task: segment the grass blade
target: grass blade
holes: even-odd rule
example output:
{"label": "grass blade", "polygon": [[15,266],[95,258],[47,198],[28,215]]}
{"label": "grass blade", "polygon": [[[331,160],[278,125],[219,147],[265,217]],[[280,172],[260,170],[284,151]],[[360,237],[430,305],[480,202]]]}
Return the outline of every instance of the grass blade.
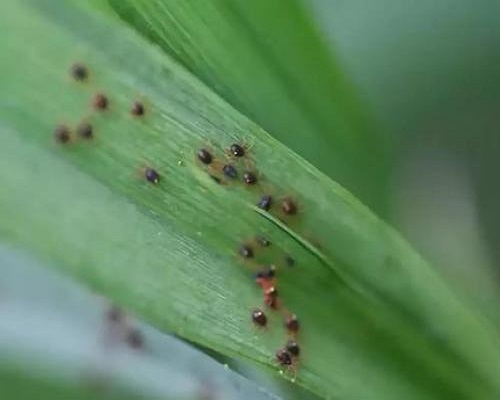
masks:
{"label": "grass blade", "polygon": [[352,191],[366,203],[381,213],[385,213],[388,145],[386,139],[374,126],[354,95],[353,87],[347,80],[338,63],[315,30],[311,19],[299,1],[281,0],[268,1],[262,0],[247,1],[221,0],[212,1],[194,0],[185,1],[143,0],[135,1],[111,0],[110,3],[122,18],[176,59],[236,108],[251,118],[271,134]]}
{"label": "grass blade", "polygon": [[[498,390],[498,338],[490,327],[455,297],[431,268],[394,232],[351,195],[239,113],[143,39],[111,18],[92,14],[85,4],[44,1],[3,4],[0,19],[0,47],[5,55],[0,82],[8,96],[0,96],[0,217],[0,236],[31,251],[126,306],[152,324],[228,355],[247,358],[276,370],[272,356],[287,338],[278,315],[270,315],[272,330],[258,335],[249,320],[250,309],[262,303],[262,294],[248,277],[251,267],[236,255],[242,242],[262,233],[274,243],[269,249],[255,250],[258,263],[277,263],[283,301],[302,318],[304,329],[300,338],[304,351],[297,383],[325,397],[391,399],[486,399]],[[195,160],[194,153],[199,147],[209,147],[220,160],[226,160],[223,150],[235,141],[250,143],[248,167],[258,170],[260,183],[252,188],[225,180],[223,185],[216,184]],[[73,128],[83,119],[92,123],[95,135],[93,141],[77,140],[63,147],[53,143],[53,128],[63,121]],[[299,213],[293,217],[282,216],[277,206],[268,214],[256,213],[254,205],[263,193],[271,193],[277,201],[288,195],[297,201]],[[87,82],[73,82],[67,72],[74,61],[85,62],[91,72]],[[95,93],[103,91],[110,97],[110,109],[101,114],[88,107]],[[158,186],[145,181],[139,169],[151,165],[162,174]],[[129,114],[132,103],[139,98],[147,111],[141,119]],[[292,254],[297,266],[288,270],[283,259]],[[234,162],[241,173],[246,162]]]}

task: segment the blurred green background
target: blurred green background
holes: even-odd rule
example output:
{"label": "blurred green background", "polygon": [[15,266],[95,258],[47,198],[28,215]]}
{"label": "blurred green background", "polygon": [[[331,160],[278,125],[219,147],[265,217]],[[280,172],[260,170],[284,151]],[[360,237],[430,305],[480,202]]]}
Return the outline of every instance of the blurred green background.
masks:
{"label": "blurred green background", "polygon": [[373,111],[392,143],[390,198],[390,219],[416,247],[445,272],[451,280],[463,288],[496,318],[496,303],[491,300],[498,291],[500,279],[500,212],[497,207],[500,202],[500,120],[499,116],[500,94],[500,25],[498,21],[500,2],[493,0],[470,1],[464,0],[372,1],[308,0],[308,4],[332,48],[341,60],[349,76],[356,84],[362,99]]}

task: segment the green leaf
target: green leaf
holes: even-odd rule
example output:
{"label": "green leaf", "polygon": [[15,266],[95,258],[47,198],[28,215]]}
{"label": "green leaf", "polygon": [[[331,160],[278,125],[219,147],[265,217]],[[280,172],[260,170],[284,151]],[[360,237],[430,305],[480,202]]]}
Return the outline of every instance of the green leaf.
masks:
{"label": "green leaf", "polygon": [[109,0],[111,4],[120,16],[178,61],[236,108],[248,116],[271,134],[350,190],[378,212],[386,213],[388,168],[388,140],[374,125],[354,94],[353,88],[340,67],[340,63],[323,42],[301,2],[294,0],[211,0],[168,1],[160,0]]}
{"label": "green leaf", "polygon": [[[286,307],[300,316],[302,328],[298,338],[303,349],[296,383],[324,397],[390,399],[488,399],[498,391],[499,356],[498,335],[450,291],[438,275],[398,235],[347,192],[235,110],[159,50],[109,15],[96,15],[86,3],[42,0],[25,2],[5,2],[0,13],[0,47],[4,59],[0,72],[0,183],[0,237],[21,246],[130,309],[152,324],[227,355],[245,358],[277,371],[273,355],[287,340],[280,312],[268,312],[271,326],[265,331],[256,331],[249,318],[251,309],[262,305],[262,293],[250,276],[259,264],[276,263],[280,295]],[[244,168],[256,168],[260,182],[252,188],[223,178],[219,165],[230,160],[224,151],[234,141],[248,144],[248,158],[234,162],[241,174]],[[53,142],[54,127],[65,122],[72,130],[83,119],[94,125],[94,140],[76,139],[63,146]],[[268,248],[255,247],[255,261],[244,261],[236,254],[239,246],[257,235],[265,235],[273,244]],[[224,181],[220,186],[211,179],[207,170],[194,159],[199,147],[208,147],[220,161],[209,169]],[[78,60],[89,67],[89,79],[76,83],[69,75],[70,66]],[[299,207],[297,216],[282,216],[278,200],[291,196]],[[110,99],[109,110],[97,112],[89,105],[96,92],[104,92]],[[270,213],[260,212],[254,205],[263,193],[274,195],[275,205]],[[144,180],[143,167],[153,167],[161,174],[158,186]],[[129,110],[135,100],[144,102],[146,113],[140,118],[131,116]],[[289,269],[284,260],[290,254],[297,264]]]}
{"label": "green leaf", "polygon": [[[103,299],[89,293],[77,285],[49,271],[26,256],[6,246],[0,246],[0,269],[2,276],[2,302],[0,326],[0,393],[3,398],[39,398],[62,399],[91,398],[172,399],[197,398],[202,395],[215,395],[225,398],[254,399],[279,399],[211,359],[206,355],[175,338],[161,333],[132,319]],[[133,345],[129,344],[129,334],[137,338]],[[115,315],[114,320],[108,319],[111,312]]]}

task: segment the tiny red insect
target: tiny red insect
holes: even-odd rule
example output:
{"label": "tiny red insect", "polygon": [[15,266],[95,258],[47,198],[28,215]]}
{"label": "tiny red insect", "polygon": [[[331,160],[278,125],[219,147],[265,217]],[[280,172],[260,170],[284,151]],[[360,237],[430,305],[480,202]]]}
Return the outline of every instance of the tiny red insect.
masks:
{"label": "tiny red insect", "polygon": [[284,213],[288,215],[295,215],[297,212],[297,206],[293,200],[289,198],[287,198],[283,200],[281,204],[281,207]]}
{"label": "tiny red insect", "polygon": [[145,109],[143,104],[141,102],[135,101],[137,102],[134,102],[130,112],[131,112],[132,115],[137,116],[141,116],[145,113]]}
{"label": "tiny red insect", "polygon": [[107,109],[108,105],[108,101],[107,97],[103,94],[101,93],[99,93],[95,95],[92,102],[94,108],[98,110],[103,110]]}

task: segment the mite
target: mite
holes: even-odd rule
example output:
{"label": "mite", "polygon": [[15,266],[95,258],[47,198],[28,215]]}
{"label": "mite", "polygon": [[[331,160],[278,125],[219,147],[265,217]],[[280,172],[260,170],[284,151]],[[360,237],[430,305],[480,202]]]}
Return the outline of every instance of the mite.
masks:
{"label": "mite", "polygon": [[253,250],[250,246],[246,245],[242,245],[239,249],[239,253],[242,257],[247,258],[252,258],[254,254],[253,251]]}
{"label": "mite", "polygon": [[262,310],[258,309],[256,309],[252,311],[252,320],[254,324],[260,327],[265,327],[267,324],[267,318],[265,314]]}
{"label": "mite", "polygon": [[83,81],[87,79],[88,75],[88,71],[87,67],[82,64],[78,63],[76,63],[72,65],[71,70],[71,74],[74,79],[78,81]]}
{"label": "mite", "polygon": [[245,154],[245,150],[241,145],[237,144],[232,144],[229,149],[230,153],[231,154],[235,157],[243,157]]}
{"label": "mite", "polygon": [[287,198],[283,200],[281,204],[281,208],[284,213],[288,215],[295,215],[297,212],[297,207],[295,203],[292,199],[288,198]]}
{"label": "mite", "polygon": [[300,326],[299,321],[296,315],[294,314],[292,314],[285,319],[285,326],[289,332],[295,333],[299,331]]}
{"label": "mite", "polygon": [[256,239],[257,243],[264,247],[267,247],[271,245],[271,242],[269,240],[262,236],[257,236]]}
{"label": "mite", "polygon": [[298,357],[300,354],[300,348],[297,342],[292,340],[289,340],[284,348],[294,357]]}
{"label": "mite", "polygon": [[55,129],[54,133],[54,137],[56,141],[62,144],[66,144],[70,139],[70,132],[69,128],[65,125],[60,125]]}
{"label": "mite", "polygon": [[257,178],[255,174],[251,172],[248,171],[243,174],[243,179],[244,183],[248,185],[252,185],[256,183],[257,182]]}
{"label": "mite", "polygon": [[197,153],[197,157],[199,161],[206,165],[210,165],[212,163],[213,159],[213,158],[211,153],[205,149],[199,149]]}
{"label": "mite", "polygon": [[264,269],[260,271],[255,274],[255,281],[264,291],[265,299],[270,296],[269,301],[273,304],[275,301],[271,295],[266,295],[266,293],[270,288],[275,290],[274,285],[274,280],[276,272],[275,266],[271,264],[271,266]]}
{"label": "mite", "polygon": [[291,353],[285,348],[280,348],[276,353],[276,359],[279,364],[284,367],[288,367],[292,365],[293,361],[293,357]]}
{"label": "mite", "polygon": [[265,288],[264,293],[264,301],[267,306],[273,309],[277,309],[278,307],[278,292],[274,285],[269,287]]}
{"label": "mite", "polygon": [[258,207],[266,211],[269,211],[272,205],[272,197],[268,195],[263,195],[257,204]]}
{"label": "mite", "polygon": [[160,176],[158,172],[155,170],[151,168],[146,168],[144,172],[145,177],[147,181],[154,184],[158,184],[160,180]]}
{"label": "mite", "polygon": [[276,271],[276,267],[273,265],[270,266],[256,273],[256,279],[259,280],[270,280],[275,277]]}
{"label": "mite", "polygon": [[137,102],[134,102],[130,111],[132,115],[139,117],[140,116],[144,115],[145,111],[144,105],[140,102],[136,101]]}
{"label": "mite", "polygon": [[104,94],[100,93],[99,93],[94,96],[92,103],[93,107],[97,110],[102,111],[107,109],[108,107],[108,99]]}
{"label": "mite", "polygon": [[82,138],[87,139],[92,139],[93,135],[93,130],[92,125],[87,122],[82,122],[77,126],[76,130],[77,134]]}
{"label": "mite", "polygon": [[230,179],[235,179],[238,177],[238,173],[235,167],[234,166],[230,164],[225,164],[222,169],[225,176]]}
{"label": "mite", "polygon": [[275,286],[272,286],[265,290],[265,296],[272,298],[277,298],[278,296],[278,292]]}

